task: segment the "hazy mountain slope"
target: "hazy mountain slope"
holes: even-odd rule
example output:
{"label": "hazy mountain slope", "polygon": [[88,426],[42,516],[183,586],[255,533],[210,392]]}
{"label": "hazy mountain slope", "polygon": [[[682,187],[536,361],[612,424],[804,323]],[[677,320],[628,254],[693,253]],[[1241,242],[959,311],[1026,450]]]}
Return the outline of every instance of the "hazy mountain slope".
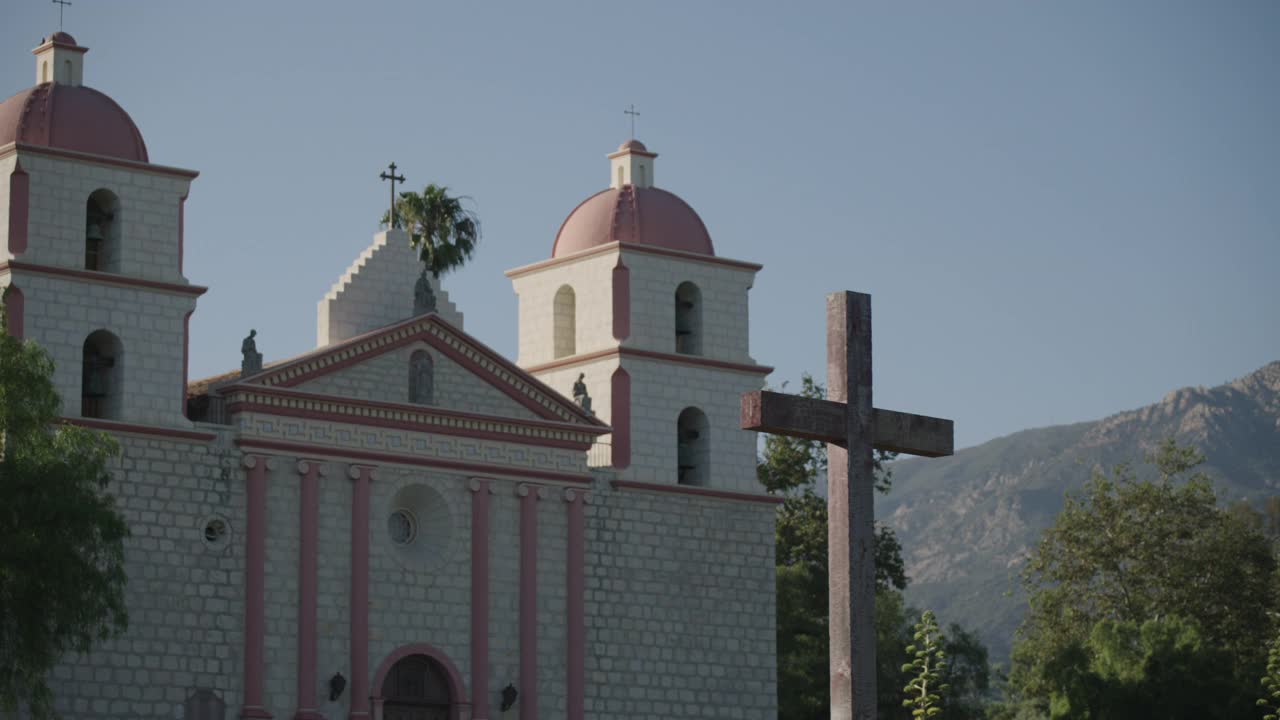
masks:
{"label": "hazy mountain slope", "polygon": [[1218,481],[1220,498],[1259,497],[1280,493],[1280,362],[1274,362],[1243,378],[1215,388],[1184,388],[1170,393],[1158,403],[1097,421],[1023,431],[936,460],[910,459],[894,464],[893,491],[877,500],[877,517],[895,528],[903,545],[911,585],[907,594],[913,605],[935,609],[941,618],[976,629],[992,651],[993,660],[1005,660],[1025,602],[1017,591],[1017,574],[1023,558],[1062,506],[1064,492],[1078,490],[1093,468],[1129,461],[1136,465],[1162,439],[1171,436],[1200,448],[1208,456],[1207,470]]}

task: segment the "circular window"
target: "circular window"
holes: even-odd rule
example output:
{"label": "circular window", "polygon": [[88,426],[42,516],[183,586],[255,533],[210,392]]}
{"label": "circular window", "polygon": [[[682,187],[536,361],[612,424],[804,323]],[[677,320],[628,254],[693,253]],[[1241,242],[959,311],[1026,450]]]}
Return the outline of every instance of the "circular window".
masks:
{"label": "circular window", "polygon": [[417,524],[412,512],[404,509],[399,509],[390,514],[388,521],[388,530],[392,542],[398,545],[406,545],[413,541],[417,533]]}
{"label": "circular window", "polygon": [[216,551],[222,550],[230,545],[231,529],[228,519],[219,515],[214,515],[205,518],[200,525],[202,539],[207,548]]}
{"label": "circular window", "polygon": [[453,532],[453,522],[448,501],[436,490],[424,484],[413,484],[402,487],[395,493],[386,509],[388,539],[393,556],[399,564],[410,570],[429,571],[439,568],[448,560]]}

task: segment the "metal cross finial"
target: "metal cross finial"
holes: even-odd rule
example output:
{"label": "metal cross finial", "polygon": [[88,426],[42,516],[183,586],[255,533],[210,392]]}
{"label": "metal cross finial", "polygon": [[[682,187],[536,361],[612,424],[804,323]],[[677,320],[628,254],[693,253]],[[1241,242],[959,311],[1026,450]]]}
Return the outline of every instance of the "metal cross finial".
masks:
{"label": "metal cross finial", "polygon": [[631,104],[627,110],[624,110],[624,114],[630,115],[631,139],[635,139],[635,118],[641,114],[634,109],[634,104]]}
{"label": "metal cross finial", "polygon": [[383,181],[390,180],[390,222],[387,229],[396,228],[395,187],[396,182],[404,183],[406,178],[402,175],[396,175],[397,165],[393,161],[389,166],[390,173],[384,171],[379,175]]}
{"label": "metal cross finial", "polygon": [[59,30],[63,30],[63,11],[65,6],[70,6],[72,3],[66,0],[52,0],[53,4],[57,4],[59,7]]}

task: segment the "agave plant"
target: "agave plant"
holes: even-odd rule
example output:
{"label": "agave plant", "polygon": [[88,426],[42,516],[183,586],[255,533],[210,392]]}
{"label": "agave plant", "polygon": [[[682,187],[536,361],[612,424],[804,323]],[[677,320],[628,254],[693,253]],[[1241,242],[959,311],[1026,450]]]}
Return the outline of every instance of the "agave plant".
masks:
{"label": "agave plant", "polygon": [[[421,193],[401,192],[397,200],[394,227],[407,230],[411,237],[412,246],[417,250],[425,271],[436,278],[463,265],[473,254],[481,238],[479,219],[474,212],[464,207],[461,201],[468,198],[449,196],[447,187],[429,183]],[[391,213],[386,211],[381,221],[384,226],[392,222]]]}

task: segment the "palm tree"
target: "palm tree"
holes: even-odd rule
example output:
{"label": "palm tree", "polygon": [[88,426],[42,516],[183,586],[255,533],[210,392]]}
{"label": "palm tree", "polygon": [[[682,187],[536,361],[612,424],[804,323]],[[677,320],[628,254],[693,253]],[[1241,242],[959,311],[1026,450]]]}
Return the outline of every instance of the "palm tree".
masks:
{"label": "palm tree", "polygon": [[[412,246],[417,250],[425,272],[430,272],[434,279],[461,266],[472,256],[481,238],[479,219],[474,212],[463,207],[462,201],[466,197],[452,197],[447,193],[448,187],[428,184],[421,193],[401,192],[396,203],[396,214],[394,227],[409,230]],[[384,226],[390,224],[392,214],[388,211],[383,214],[381,222]]]}

